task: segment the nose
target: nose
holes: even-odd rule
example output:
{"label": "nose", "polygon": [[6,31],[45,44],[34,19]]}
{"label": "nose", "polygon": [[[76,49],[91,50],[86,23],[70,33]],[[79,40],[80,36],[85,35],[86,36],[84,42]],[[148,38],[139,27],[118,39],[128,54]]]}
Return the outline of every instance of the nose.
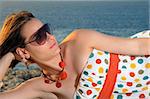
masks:
{"label": "nose", "polygon": [[51,35],[47,34],[47,42],[49,42],[50,44],[50,42],[55,40],[54,37],[55,39],[54,35]]}

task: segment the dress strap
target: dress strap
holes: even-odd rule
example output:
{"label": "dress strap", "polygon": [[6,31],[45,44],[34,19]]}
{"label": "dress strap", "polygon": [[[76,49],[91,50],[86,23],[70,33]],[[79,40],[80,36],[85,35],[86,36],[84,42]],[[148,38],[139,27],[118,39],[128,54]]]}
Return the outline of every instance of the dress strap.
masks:
{"label": "dress strap", "polygon": [[110,99],[112,93],[114,88],[117,76],[118,70],[118,64],[120,60],[118,56],[118,54],[116,54],[110,53],[110,63],[108,73],[107,73],[105,81],[102,89],[100,93],[99,94],[98,99]]}

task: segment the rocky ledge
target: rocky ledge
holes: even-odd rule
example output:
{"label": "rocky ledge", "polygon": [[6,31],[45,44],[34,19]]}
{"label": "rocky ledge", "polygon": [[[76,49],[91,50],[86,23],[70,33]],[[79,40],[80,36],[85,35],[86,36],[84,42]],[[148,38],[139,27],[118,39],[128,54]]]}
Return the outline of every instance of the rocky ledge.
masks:
{"label": "rocky ledge", "polygon": [[34,77],[37,77],[41,75],[41,69],[35,64],[31,64],[30,67],[29,65],[27,69],[26,65],[25,67],[23,63],[18,63],[13,69],[11,68],[10,67],[8,71],[3,79],[3,83],[4,83],[0,90],[0,92],[1,92],[11,89],[15,88],[17,86],[23,82]]}

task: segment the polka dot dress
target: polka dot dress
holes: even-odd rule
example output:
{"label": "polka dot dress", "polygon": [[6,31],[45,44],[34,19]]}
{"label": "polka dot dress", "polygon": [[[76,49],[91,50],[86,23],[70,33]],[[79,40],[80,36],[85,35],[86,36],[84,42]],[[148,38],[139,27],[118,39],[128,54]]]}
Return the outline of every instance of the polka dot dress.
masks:
{"label": "polka dot dress", "polygon": [[[111,96],[111,99],[150,99],[150,56],[132,56],[122,55],[118,55],[118,56],[120,60],[118,64],[118,71],[117,80],[115,84],[113,92]],[[102,51],[95,49],[94,48],[88,59],[84,69],[81,75],[81,77],[79,81],[79,83],[74,95],[74,99],[98,99],[99,94],[101,91],[103,87],[108,70],[110,61],[110,53],[103,51]],[[144,31],[131,36],[131,38],[135,38],[150,37],[150,31]]]}

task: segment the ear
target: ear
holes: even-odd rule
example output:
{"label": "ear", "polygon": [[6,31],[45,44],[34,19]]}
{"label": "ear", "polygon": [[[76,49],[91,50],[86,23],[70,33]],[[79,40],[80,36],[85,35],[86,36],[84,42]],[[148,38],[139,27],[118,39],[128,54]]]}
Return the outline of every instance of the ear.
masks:
{"label": "ear", "polygon": [[24,48],[21,48],[20,47],[16,48],[16,50],[17,56],[18,54],[21,58],[22,59],[25,61],[25,60],[30,58],[30,55],[28,51]]}

